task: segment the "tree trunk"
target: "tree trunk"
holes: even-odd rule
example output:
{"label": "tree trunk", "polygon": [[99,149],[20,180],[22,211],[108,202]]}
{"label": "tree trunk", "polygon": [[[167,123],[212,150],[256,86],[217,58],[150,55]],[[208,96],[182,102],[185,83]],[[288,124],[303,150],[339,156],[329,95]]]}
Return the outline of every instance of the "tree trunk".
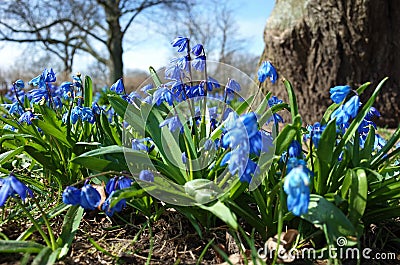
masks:
{"label": "tree trunk", "polygon": [[[400,104],[398,98],[400,91],[400,31],[398,27],[400,23],[400,6],[396,0],[278,0],[267,23],[264,34],[265,47],[261,60],[271,60],[282,76],[291,81],[295,89],[298,100],[300,113],[306,123],[312,123],[320,120],[327,106],[332,102],[329,98],[329,88],[338,85],[350,84],[355,90],[360,84],[371,81],[372,85],[361,98],[361,102],[366,102],[366,98],[383,78],[389,76],[389,80],[384,86],[375,105],[382,115],[377,122],[382,126],[397,127],[399,122],[400,114]],[[283,85],[273,86],[267,85],[269,89],[277,96],[287,99]]]}
{"label": "tree trunk", "polygon": [[109,63],[110,76],[109,77],[110,83],[112,84],[119,78],[123,77],[123,62],[122,57],[123,53],[123,49],[122,45],[123,35],[120,22],[119,20],[121,16],[121,11],[118,5],[118,2],[111,1],[107,1],[107,5],[104,5],[104,9],[106,16],[106,20],[108,25],[107,32],[107,46],[110,54]]}
{"label": "tree trunk", "polygon": [[122,43],[122,36],[119,38],[114,36],[111,40],[109,48],[110,54],[110,67],[109,65],[110,73],[110,81],[112,85],[116,80],[117,80],[122,77],[123,77],[123,63],[122,56],[123,52]]}

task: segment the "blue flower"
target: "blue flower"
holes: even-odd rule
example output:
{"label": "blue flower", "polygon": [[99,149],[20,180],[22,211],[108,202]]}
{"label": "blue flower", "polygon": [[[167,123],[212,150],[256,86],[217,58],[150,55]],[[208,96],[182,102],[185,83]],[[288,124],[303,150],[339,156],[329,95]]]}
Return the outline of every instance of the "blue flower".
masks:
{"label": "blue flower", "polygon": [[38,86],[40,88],[46,88],[46,85],[42,74],[40,75],[39,75],[34,78],[28,82],[28,84],[34,86]]}
{"label": "blue flower", "polygon": [[106,190],[107,194],[111,194],[113,191],[127,188],[131,186],[132,182],[133,181],[129,178],[124,176],[117,176],[113,178],[112,178],[107,182],[105,190]]}
{"label": "blue flower", "polygon": [[44,71],[42,73],[43,78],[45,82],[54,82],[56,81],[56,77],[55,73],[51,67],[50,70],[44,69]]}
{"label": "blue flower", "polygon": [[[175,80],[178,81],[182,79],[184,75],[181,68],[178,64],[174,64],[165,69],[165,79],[171,80]],[[186,65],[185,66],[186,68]]]}
{"label": "blue flower", "polygon": [[206,63],[206,56],[204,55],[200,55],[202,56],[197,56],[192,62],[192,67],[196,70],[202,72],[200,71],[204,71]]}
{"label": "blue flower", "polygon": [[289,158],[287,164],[287,172],[289,172],[294,168],[299,166],[303,166],[306,170],[309,170],[305,167],[307,166],[305,161],[302,159],[297,158],[295,157],[291,157],[293,158]]}
{"label": "blue flower", "polygon": [[70,82],[63,82],[60,86],[61,90],[63,94],[62,95],[64,99],[68,99],[72,97],[73,95],[73,84]]}
{"label": "blue flower", "polygon": [[284,186],[284,192],[288,195],[287,200],[287,204],[288,210],[292,212],[294,215],[299,216],[308,212],[308,208],[310,196],[310,186],[309,188],[310,180],[309,173],[308,169],[303,166],[304,165],[299,165],[291,170],[285,177]]}
{"label": "blue flower", "polygon": [[246,166],[242,174],[239,175],[239,179],[243,184],[243,182],[250,183],[253,176],[256,176],[260,174],[260,170],[257,164],[250,159],[248,159],[247,162]]}
{"label": "blue flower", "polygon": [[336,86],[330,89],[330,92],[331,96],[330,96],[334,103],[338,104],[342,102],[346,97],[349,93],[351,89],[350,86],[346,85],[342,85],[344,86]]}
{"label": "blue flower", "polygon": [[35,117],[31,110],[28,110],[22,114],[19,119],[19,122],[24,122],[28,124],[29,125],[33,124],[32,123],[32,119],[36,118]]}
{"label": "blue flower", "polygon": [[175,38],[171,43],[173,47],[178,47],[178,52],[182,52],[183,51],[187,48],[189,41],[189,39],[184,37],[178,36],[180,37]]}
{"label": "blue flower", "polygon": [[15,103],[14,101],[14,103],[10,105],[9,114],[12,114],[10,115],[17,113],[15,114],[21,115],[25,112],[24,111],[22,107],[17,100]]}
{"label": "blue flower", "polygon": [[70,117],[72,124],[75,124],[77,122],[81,115],[81,107],[77,106],[75,106],[71,111],[71,115]]}
{"label": "blue flower", "polygon": [[289,157],[294,157],[301,158],[302,156],[302,148],[300,144],[297,140],[293,140],[290,145],[288,151]]}
{"label": "blue flower", "polygon": [[92,106],[91,106],[93,114],[95,114],[99,115],[103,109],[96,103],[98,102],[92,102]]}
{"label": "blue flower", "polygon": [[31,197],[33,197],[33,192],[23,183],[16,178],[13,173],[10,173],[9,176],[1,180],[0,185],[1,183],[0,192],[0,207],[4,206],[5,203],[10,196],[15,196],[13,195],[17,194],[20,196],[23,201],[27,198],[27,194]]}
{"label": "blue flower", "polygon": [[49,95],[47,89],[43,88],[38,88],[40,89],[34,89],[29,92],[32,98],[32,102],[36,103],[42,101],[42,100],[47,101],[49,100]]}
{"label": "blue flower", "polygon": [[271,107],[275,105],[283,103],[283,101],[277,97],[276,96],[272,96],[269,100],[268,98],[268,103],[269,107]]}
{"label": "blue flower", "polygon": [[159,126],[160,128],[166,125],[168,125],[168,127],[171,132],[175,132],[178,129],[183,128],[178,116],[171,116],[173,117],[168,118],[161,122]]}
{"label": "blue flower", "polygon": [[203,81],[198,84],[188,88],[187,93],[188,98],[199,97],[203,97],[205,94],[205,81],[204,83]]}
{"label": "blue flower", "polygon": [[92,109],[88,107],[82,107],[80,113],[80,117],[82,121],[86,121],[92,124],[95,122],[95,118]]}
{"label": "blue flower", "polygon": [[122,78],[121,78],[117,80],[110,88],[111,91],[115,91],[116,93],[120,94],[124,93],[125,90]]}
{"label": "blue flower", "polygon": [[77,188],[71,186],[67,186],[62,195],[62,200],[65,204],[76,205],[80,205],[81,201],[81,190]]}
{"label": "blue flower", "polygon": [[250,154],[254,154],[255,155],[260,156],[261,152],[265,153],[266,152],[270,151],[273,146],[273,140],[272,136],[264,131],[258,131],[254,136],[249,139],[250,149]]}
{"label": "blue flower", "polygon": [[245,127],[246,130],[249,138],[250,138],[255,135],[258,131],[258,126],[257,115],[253,112],[251,112],[240,116],[239,121],[242,122]]}
{"label": "blue flower", "polygon": [[95,188],[88,184],[87,184],[83,186],[81,190],[81,206],[85,209],[90,210],[94,210],[95,208],[99,206],[101,200],[101,196],[100,194]]}
{"label": "blue flower", "polygon": [[360,98],[356,95],[352,97],[343,105],[343,110],[351,117],[353,118],[356,117],[360,104],[359,99]]}
{"label": "blue flower", "polygon": [[148,170],[142,170],[139,174],[139,179],[143,181],[150,182],[154,182],[154,176],[152,172]]}
{"label": "blue flower", "polygon": [[183,152],[181,156],[182,161],[185,165],[187,163],[187,159],[186,152]]}
{"label": "blue flower", "polygon": [[110,204],[112,196],[114,195],[114,190],[107,198],[102,205],[102,209],[106,214],[106,215],[110,217],[116,212],[120,212],[126,205],[126,201],[125,199],[121,199],[119,202],[114,205],[114,207],[110,208]]}
{"label": "blue flower", "polygon": [[153,104],[156,104],[158,107],[162,102],[166,102],[171,106],[173,105],[174,97],[172,93],[167,87],[163,86],[161,86],[154,92],[153,97]]}
{"label": "blue flower", "polygon": [[344,110],[343,105],[340,105],[336,110],[332,112],[331,117],[331,119],[335,119],[336,117],[336,124],[340,126],[342,125],[346,125],[350,118],[350,115]]}
{"label": "blue flower", "polygon": [[146,151],[146,153],[149,149],[147,145],[143,144],[144,141],[147,141],[147,138],[142,138],[144,139],[133,139],[132,142],[132,150],[142,151]]}
{"label": "blue flower", "polygon": [[319,142],[323,132],[325,130],[326,126],[327,125],[322,125],[318,122],[315,123],[315,124],[311,126],[311,125],[307,127],[309,133],[305,135],[305,139],[309,139],[311,136],[312,134],[312,141],[316,149],[317,147],[318,149]]}
{"label": "blue flower", "polygon": [[370,107],[370,109],[367,114],[365,118],[365,119],[370,120],[371,120],[374,116],[379,117],[381,116],[380,112],[374,107]]}
{"label": "blue flower", "polygon": [[383,137],[378,134],[375,134],[374,149],[375,150],[379,151],[379,150],[386,145],[386,141]]}
{"label": "blue flower", "polygon": [[194,46],[191,50],[191,51],[195,56],[199,56],[204,53],[204,49],[202,44],[198,44]]}
{"label": "blue flower", "polygon": [[363,135],[367,135],[369,133],[371,126],[375,128],[376,129],[377,127],[375,123],[371,121],[366,118],[364,118],[358,128],[358,132]]}
{"label": "blue flower", "polygon": [[17,132],[18,130],[12,126],[8,124],[4,125],[3,129],[6,130],[12,131],[13,132]]}
{"label": "blue flower", "polygon": [[268,76],[273,84],[277,81],[278,75],[275,68],[270,61],[264,61],[261,65],[258,71],[258,79],[261,83],[265,81]]}
{"label": "blue flower", "polygon": [[242,89],[241,88],[240,84],[236,81],[232,79],[229,79],[228,84],[227,82],[226,87],[225,89],[227,94],[233,94],[234,92],[238,92]]}
{"label": "blue flower", "polygon": [[14,84],[16,87],[16,88],[21,89],[23,89],[25,86],[24,81],[20,79],[19,79],[15,81]]}
{"label": "blue flower", "polygon": [[212,91],[214,87],[215,88],[219,88],[220,86],[219,82],[215,79],[209,76],[208,79],[207,85],[208,91]]}
{"label": "blue flower", "polygon": [[234,175],[237,173],[240,181],[250,183],[253,176],[259,175],[260,170],[257,164],[250,159],[239,149],[235,149],[225,155],[221,162],[221,167],[228,163],[228,169],[231,174]]}

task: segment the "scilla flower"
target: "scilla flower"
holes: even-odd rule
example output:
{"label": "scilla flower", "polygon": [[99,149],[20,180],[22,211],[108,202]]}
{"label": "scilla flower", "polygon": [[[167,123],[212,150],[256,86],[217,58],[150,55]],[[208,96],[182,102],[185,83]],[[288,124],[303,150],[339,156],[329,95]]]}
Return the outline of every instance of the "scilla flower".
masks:
{"label": "scilla flower", "polygon": [[33,124],[32,123],[32,121],[35,117],[31,110],[28,110],[22,114],[19,119],[19,122],[24,122],[28,124],[29,125]]}
{"label": "scilla flower", "polygon": [[125,90],[122,78],[118,79],[110,88],[111,91],[114,91],[119,94],[122,94]]}
{"label": "scilla flower", "polygon": [[344,112],[345,110],[346,112],[350,117],[355,118],[358,112],[359,106],[360,106],[359,97],[360,96],[356,95],[352,97],[343,105]]}
{"label": "scilla flower", "polygon": [[351,89],[350,90],[350,86],[346,85],[342,86],[336,86],[330,89],[330,92],[331,96],[330,96],[334,103],[338,104],[342,102],[346,97],[349,93]]}
{"label": "scilla flower", "polygon": [[182,128],[183,130],[182,123],[180,121],[178,116],[173,116],[169,118],[168,118],[161,122],[159,126],[160,128],[166,125],[168,125],[168,127],[171,132],[175,132],[176,130]]}
{"label": "scilla flower", "polygon": [[322,134],[326,127],[326,125],[322,125],[318,122],[315,123],[315,124],[311,126],[311,125],[307,127],[309,133],[305,135],[305,139],[309,139],[312,135],[312,143],[314,144],[315,148],[318,148],[319,142],[321,138]]}
{"label": "scilla flower", "polygon": [[277,81],[278,75],[275,68],[270,61],[264,61],[261,65],[258,71],[257,76],[258,74],[258,79],[261,83],[265,81],[268,76],[273,84]]}
{"label": "scilla flower", "polygon": [[142,170],[139,175],[139,179],[143,181],[150,182],[154,182],[154,175],[151,171],[147,170]]}
{"label": "scilla flower", "polygon": [[95,188],[88,184],[87,184],[81,188],[81,201],[80,203],[81,205],[84,209],[93,210],[97,207],[98,207],[101,201],[101,196],[100,194]]}
{"label": "scilla flower", "polygon": [[287,195],[287,204],[288,210],[292,212],[294,215],[299,216],[308,212],[308,208],[310,196],[310,186],[309,188],[310,180],[310,172],[304,165],[300,164],[299,165],[290,170],[288,174],[286,175],[284,185],[284,190]]}
{"label": "scilla flower", "polygon": [[81,190],[77,188],[71,186],[67,186],[62,195],[62,199],[65,204],[76,205],[80,205],[81,201]]}
{"label": "scilla flower", "polygon": [[178,52],[182,52],[183,51],[187,48],[189,41],[189,39],[184,37],[178,36],[180,37],[175,38],[171,43],[173,47],[178,47]]}
{"label": "scilla flower", "polygon": [[111,217],[114,213],[115,211],[120,212],[126,205],[126,200],[124,199],[120,200],[119,202],[114,205],[114,207],[110,208],[110,205],[111,199],[114,193],[114,190],[107,198],[102,205],[102,209],[106,214],[107,216]]}
{"label": "scilla flower", "polygon": [[0,179],[0,185],[1,183],[0,192],[0,207],[4,206],[5,203],[10,196],[13,196],[17,194],[21,197],[22,201],[26,199],[28,194],[31,197],[33,197],[33,192],[23,183],[15,177],[13,173],[10,173],[10,175],[4,179]]}

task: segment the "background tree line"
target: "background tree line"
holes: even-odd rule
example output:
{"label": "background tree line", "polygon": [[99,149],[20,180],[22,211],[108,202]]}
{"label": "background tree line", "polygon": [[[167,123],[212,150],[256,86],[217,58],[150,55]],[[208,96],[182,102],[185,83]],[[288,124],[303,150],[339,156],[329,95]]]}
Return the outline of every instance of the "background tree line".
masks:
{"label": "background tree line", "polygon": [[[256,66],[259,56],[247,54],[245,49],[246,41],[238,36],[233,9],[228,1],[205,0],[62,0],[5,0],[0,3],[0,43],[25,43],[29,45],[29,57],[39,60],[52,60],[61,63],[63,72],[69,74],[73,66],[81,64],[76,56],[89,55],[95,59],[96,63],[91,68],[95,74],[100,76],[106,73],[108,77],[103,81],[110,84],[124,75],[123,53],[128,45],[127,38],[131,42],[135,35],[134,28],[135,23],[145,23],[150,27],[156,27],[161,34],[170,40],[177,35],[188,36],[197,41],[204,44],[209,54],[221,62],[228,63],[240,63],[239,67],[251,74],[255,72]],[[145,79],[144,73],[132,72],[127,73],[138,75]],[[48,52],[45,54],[38,51],[44,49]]]}

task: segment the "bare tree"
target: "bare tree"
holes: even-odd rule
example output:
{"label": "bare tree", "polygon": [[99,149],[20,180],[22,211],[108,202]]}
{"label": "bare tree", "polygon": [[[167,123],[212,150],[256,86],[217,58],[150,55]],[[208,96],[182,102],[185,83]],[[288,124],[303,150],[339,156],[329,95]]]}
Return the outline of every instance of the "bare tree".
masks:
{"label": "bare tree", "polygon": [[209,54],[216,57],[219,62],[231,64],[235,53],[243,49],[245,44],[245,40],[239,36],[238,32],[239,28],[235,20],[234,13],[234,9],[229,1],[225,0],[205,0],[194,5],[187,6],[185,11],[178,14],[175,18],[175,23],[173,24],[165,31],[169,39],[172,31],[176,35],[188,36],[192,39],[203,44]]}
{"label": "bare tree", "polygon": [[140,14],[156,7],[164,10],[173,10],[189,2],[182,0],[3,0],[0,5],[0,41],[7,41],[31,43],[36,42],[42,43],[46,49],[55,54],[62,60],[67,71],[71,69],[74,56],[78,50],[85,52],[91,55],[99,62],[107,66],[110,72],[109,82],[113,82],[123,75],[123,40],[128,30]]}

